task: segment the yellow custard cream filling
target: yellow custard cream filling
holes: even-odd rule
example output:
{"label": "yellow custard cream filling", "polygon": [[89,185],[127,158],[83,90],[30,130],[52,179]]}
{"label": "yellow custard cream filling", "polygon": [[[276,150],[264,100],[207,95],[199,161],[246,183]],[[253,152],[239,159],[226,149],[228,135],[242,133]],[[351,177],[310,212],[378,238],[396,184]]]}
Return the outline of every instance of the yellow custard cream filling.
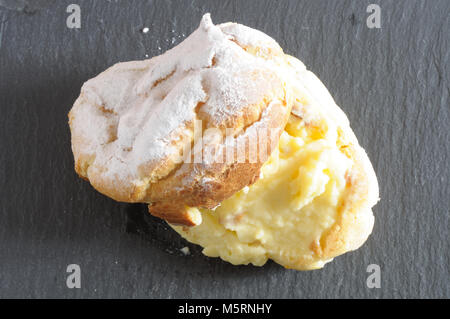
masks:
{"label": "yellow custard cream filling", "polygon": [[202,246],[204,254],[211,257],[219,257],[233,264],[253,264],[261,267],[269,258],[288,268],[304,269],[300,265],[309,264],[308,269],[321,268],[326,261],[318,260],[310,246],[319,240],[324,232],[336,222],[338,207],[346,186],[345,172],[352,166],[352,161],[342,153],[336,145],[337,137],[337,127],[330,127],[331,123],[324,118],[309,124],[297,117],[292,115],[280,139],[278,147],[261,169],[261,178],[250,187],[246,187],[221,203],[215,210],[199,209],[203,220],[201,224],[192,228],[170,225],[188,241]]}

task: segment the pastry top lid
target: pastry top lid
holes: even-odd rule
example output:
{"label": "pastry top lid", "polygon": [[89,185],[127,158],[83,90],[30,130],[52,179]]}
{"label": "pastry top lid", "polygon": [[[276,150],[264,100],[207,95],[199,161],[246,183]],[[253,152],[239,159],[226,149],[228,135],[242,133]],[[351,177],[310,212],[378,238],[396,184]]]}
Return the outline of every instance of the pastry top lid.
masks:
{"label": "pastry top lid", "polygon": [[[212,23],[210,15],[206,14],[202,19],[199,27],[180,44],[161,55],[148,60],[119,63],[84,84],[80,95],[69,114],[72,137],[72,146],[77,172],[101,192],[117,200],[132,202],[176,202],[176,211],[185,206],[213,206],[255,180],[259,174],[260,167],[266,161],[278,139],[290,113],[291,105],[283,51],[273,39],[261,32],[235,23],[227,23],[217,26]],[[193,149],[200,145],[203,150],[209,145],[222,155],[226,153],[226,147],[236,148],[239,140],[248,139],[251,133],[262,128],[277,130],[273,138],[267,142],[267,154],[258,159],[256,163],[249,163],[249,149],[244,150],[244,163],[238,163],[237,157],[222,163],[203,159],[192,164]],[[197,139],[194,135],[203,136],[210,128],[223,133],[222,137]],[[196,123],[201,123],[199,129],[195,131]]]}

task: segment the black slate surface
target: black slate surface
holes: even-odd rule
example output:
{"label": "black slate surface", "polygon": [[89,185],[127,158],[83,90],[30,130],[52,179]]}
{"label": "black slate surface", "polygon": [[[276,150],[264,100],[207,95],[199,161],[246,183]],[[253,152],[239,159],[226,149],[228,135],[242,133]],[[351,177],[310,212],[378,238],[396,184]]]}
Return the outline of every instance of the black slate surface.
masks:
{"label": "black slate surface", "polygon": [[[449,206],[449,149],[450,139],[449,108],[450,1],[223,1],[30,1],[0,0],[0,297],[123,297],[200,298],[223,297],[326,298],[450,297]],[[381,200],[374,210],[376,221],[373,234],[361,249],[337,258],[321,270],[309,272],[286,270],[271,262],[261,268],[250,266],[236,266],[202,256],[199,248],[182,240],[162,222],[147,215],[145,206],[117,203],[98,193],[87,183],[78,178],[73,169],[67,114],[78,94],[82,83],[114,63],[157,55],[177,44],[197,27],[202,14],[211,11],[214,22],[236,21],[261,30],[275,38],[287,52],[298,57],[319,76],[348,116],[361,144],[366,148],[379,178]],[[82,273],[81,289],[67,289],[66,284],[66,266],[73,263],[80,264]],[[367,6],[373,2],[381,6],[382,29],[370,29],[366,26]],[[82,21],[81,29],[66,28],[66,8],[71,3],[80,4]],[[380,289],[369,289],[366,284],[368,264],[380,264],[382,279]],[[192,255],[185,256],[178,250],[186,245],[191,248]],[[141,33],[142,27],[150,27],[149,33]]]}

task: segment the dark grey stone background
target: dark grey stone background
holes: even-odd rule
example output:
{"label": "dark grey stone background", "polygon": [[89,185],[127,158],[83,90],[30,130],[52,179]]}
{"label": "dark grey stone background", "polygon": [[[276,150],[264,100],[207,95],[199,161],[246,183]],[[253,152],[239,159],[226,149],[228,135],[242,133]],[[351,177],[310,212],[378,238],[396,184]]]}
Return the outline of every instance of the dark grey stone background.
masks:
{"label": "dark grey stone background", "polygon": [[[210,298],[214,297],[295,298],[327,298],[450,297],[449,208],[449,148],[450,140],[449,107],[450,1],[298,1],[52,1],[0,0],[0,297],[111,297]],[[202,256],[199,248],[182,240],[162,222],[147,215],[145,206],[117,203],[98,193],[87,183],[78,178],[73,169],[67,114],[78,94],[82,83],[114,63],[157,55],[177,44],[197,27],[202,14],[210,11],[216,24],[232,20],[262,30],[276,39],[287,52],[298,57],[319,76],[348,116],[361,144],[366,148],[379,178],[382,199],[374,209],[376,220],[373,234],[361,249],[337,258],[322,270],[303,272],[286,270],[271,262],[261,268],[250,266],[236,266]],[[66,266],[73,263],[80,264],[82,272],[82,288],[70,290],[66,286]],[[68,29],[66,8],[71,2],[81,5],[82,27],[78,30]],[[381,5],[382,29],[368,29],[366,7],[372,2]],[[381,289],[367,289],[367,265],[380,264],[382,272]],[[178,249],[189,245],[192,255],[183,256]],[[146,35],[140,31],[145,25],[151,29]]]}

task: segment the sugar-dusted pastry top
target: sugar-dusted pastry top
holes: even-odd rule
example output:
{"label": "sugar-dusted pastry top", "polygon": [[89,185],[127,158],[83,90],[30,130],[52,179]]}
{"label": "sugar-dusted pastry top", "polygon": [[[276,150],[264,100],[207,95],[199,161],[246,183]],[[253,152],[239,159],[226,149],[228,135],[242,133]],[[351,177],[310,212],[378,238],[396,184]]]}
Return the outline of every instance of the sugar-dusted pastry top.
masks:
{"label": "sugar-dusted pastry top", "polygon": [[172,226],[175,230],[188,240],[204,247],[203,252],[206,256],[217,257],[234,264],[252,264],[261,266],[270,258],[288,268],[303,270],[320,268],[336,256],[361,246],[372,231],[374,220],[371,208],[378,201],[378,184],[370,161],[351,130],[346,116],[334,102],[327,90],[316,76],[307,70],[301,62],[291,56],[287,58],[295,76],[292,82],[295,100],[290,119],[281,137],[277,148],[262,168],[261,178],[254,184],[243,189],[224,201],[215,210],[199,209],[203,219],[202,224],[194,227]]}
{"label": "sugar-dusted pastry top", "polygon": [[[198,29],[177,46],[161,55],[148,60],[119,63],[84,84],[80,94],[69,115],[76,171],[99,191],[118,201],[152,203],[149,211],[175,224],[194,225],[201,223],[200,214],[194,212],[187,207],[199,207],[212,208],[244,187],[251,184],[258,178],[260,169],[272,152],[287,121],[292,107],[292,100],[289,76],[285,74],[286,58],[278,44],[262,32],[234,23],[215,26],[207,13],[203,18]],[[267,156],[258,159],[257,163],[230,161],[220,163],[186,161],[186,156],[190,158],[194,155],[186,150],[195,149],[195,121],[201,121],[200,133],[212,127],[225,132],[228,128],[226,141],[202,140],[203,147],[213,146],[218,153],[225,152],[225,145],[233,147],[260,128],[272,128],[277,131],[272,140],[267,142]]]}

